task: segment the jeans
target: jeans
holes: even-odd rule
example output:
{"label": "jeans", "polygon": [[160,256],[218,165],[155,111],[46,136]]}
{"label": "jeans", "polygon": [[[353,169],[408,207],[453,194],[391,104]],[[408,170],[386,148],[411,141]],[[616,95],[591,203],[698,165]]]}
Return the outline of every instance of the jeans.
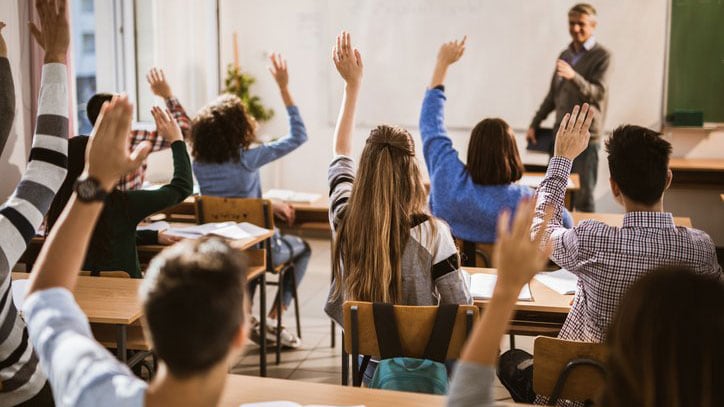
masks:
{"label": "jeans", "polygon": [[[294,273],[285,273],[285,277],[282,297],[282,301],[285,307],[288,306],[293,298],[293,283],[298,287],[306,271],[311,255],[311,250],[307,242],[297,236],[291,235],[282,235],[277,231],[272,239],[272,263],[274,267],[293,258],[294,269]],[[248,287],[252,297],[253,297],[258,281],[255,279],[248,282]]]}
{"label": "jeans", "polygon": [[574,208],[578,211],[589,212],[595,212],[595,208],[594,191],[597,180],[598,164],[598,159],[599,141],[591,141],[588,146],[573,162],[571,172],[579,174],[580,180],[580,190],[575,192],[573,203]]}

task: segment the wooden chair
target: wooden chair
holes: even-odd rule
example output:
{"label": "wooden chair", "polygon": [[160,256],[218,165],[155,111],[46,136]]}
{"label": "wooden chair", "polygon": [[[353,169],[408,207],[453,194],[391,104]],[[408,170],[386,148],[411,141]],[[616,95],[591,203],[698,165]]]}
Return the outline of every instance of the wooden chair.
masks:
{"label": "wooden chair", "polygon": [[[271,201],[263,199],[247,198],[226,198],[207,196],[197,196],[195,200],[196,208],[196,217],[200,224],[214,222],[232,221],[237,222],[248,222],[267,229],[274,229],[274,218],[272,210]],[[268,284],[278,285],[277,303],[278,311],[276,338],[276,364],[280,364],[281,354],[281,327],[283,310],[282,301],[282,295],[284,287],[284,278],[287,273],[291,273],[294,282],[294,264],[292,258],[274,267],[272,261],[271,238],[264,243],[267,253],[267,259],[266,263],[268,272],[278,275],[277,281]],[[297,331],[297,335],[301,338],[300,314],[296,283],[292,287]],[[265,341],[266,317],[265,305],[260,312],[265,315],[260,315],[262,334],[262,349],[265,349]],[[265,279],[260,285],[260,303],[266,303],[265,287],[267,283]]]}
{"label": "wooden chair", "polygon": [[605,383],[606,373],[604,362],[607,356],[607,350],[604,344],[570,341],[547,337],[537,337],[534,343],[534,356],[535,366],[533,370],[533,386],[535,393],[547,397],[549,405],[555,405],[559,399],[578,401],[593,400]]}
{"label": "wooden chair", "polygon": [[[100,271],[99,273],[98,271],[98,276],[102,277],[123,278],[131,278],[129,274],[125,271]],[[81,276],[91,276],[94,274],[90,271],[80,271],[79,274]]]}
{"label": "wooden chair", "polygon": [[457,238],[455,238],[455,242],[461,255],[461,266],[491,268],[495,266],[493,266],[492,258],[494,243],[480,243],[472,242]]}
{"label": "wooden chair", "polygon": [[[358,355],[380,355],[373,313],[373,304],[369,302],[346,301],[343,307],[343,322],[344,326],[343,345],[343,358],[347,358],[350,353],[352,358],[353,385],[358,387],[361,383],[364,371],[360,369]],[[395,305],[394,311],[397,322],[400,340],[404,356],[418,358],[422,357],[434,325],[438,306],[413,306]],[[458,309],[456,319],[448,349],[447,360],[458,359],[464,345],[472,328],[473,322],[479,317],[479,309],[473,305],[460,305]],[[348,375],[346,363],[342,363],[343,384],[346,384]]]}

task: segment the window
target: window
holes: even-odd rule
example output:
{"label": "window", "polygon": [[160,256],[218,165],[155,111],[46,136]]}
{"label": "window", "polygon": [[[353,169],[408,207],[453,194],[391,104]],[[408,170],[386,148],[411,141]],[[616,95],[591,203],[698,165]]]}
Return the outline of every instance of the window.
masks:
{"label": "window", "polygon": [[81,11],[84,13],[93,13],[94,11],[94,0],[83,0],[82,3],[81,7]]}
{"label": "window", "polygon": [[95,39],[96,25],[92,0],[72,0],[71,9],[73,30],[72,30],[74,49],[73,47],[72,63],[75,74],[76,84],[76,90],[77,114],[78,134],[85,135],[90,134],[92,127],[86,113],[86,103],[96,92],[96,54]]}
{"label": "window", "polygon": [[82,36],[82,50],[83,54],[90,55],[95,55],[95,35],[92,33],[84,33]]}

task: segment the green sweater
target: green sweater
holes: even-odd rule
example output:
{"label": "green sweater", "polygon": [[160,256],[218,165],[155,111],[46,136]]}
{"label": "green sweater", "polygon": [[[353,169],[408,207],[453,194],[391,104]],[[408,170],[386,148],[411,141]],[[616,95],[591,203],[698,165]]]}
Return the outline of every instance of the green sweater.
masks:
{"label": "green sweater", "polygon": [[185,143],[177,140],[171,146],[174,164],[174,173],[171,182],[156,190],[113,191],[106,200],[104,209],[94,231],[83,269],[93,272],[104,271],[126,271],[134,278],[142,278],[136,244],[157,244],[157,232],[136,232],[137,224],[148,216],[181,202],[192,193],[193,185],[191,166]]}

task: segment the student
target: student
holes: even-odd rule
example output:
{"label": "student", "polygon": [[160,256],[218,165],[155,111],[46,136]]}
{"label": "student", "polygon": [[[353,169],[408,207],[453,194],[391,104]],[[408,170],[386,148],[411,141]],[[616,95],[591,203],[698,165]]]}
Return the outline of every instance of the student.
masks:
{"label": "student", "polygon": [[[675,226],[672,214],[663,211],[663,194],[670,184],[672,175],[668,168],[671,145],[656,132],[639,126],[628,125],[617,128],[606,142],[612,195],[625,208],[623,227],[614,227],[595,220],[584,221],[570,230],[562,228],[561,221],[566,181],[570,173],[572,161],[587,148],[589,136],[588,130],[594,115],[586,103],[579,111],[578,105],[564,117],[555,140],[555,152],[539,190],[532,234],[542,229],[541,221],[547,210],[553,211],[554,217],[545,229],[544,241],[551,241],[553,249],[551,260],[578,276],[578,289],[569,314],[559,335],[561,339],[596,342],[603,342],[611,320],[623,294],[638,278],[659,267],[676,264],[714,280],[722,276],[717,260],[714,244],[707,234],[698,230]],[[519,387],[517,383],[529,383],[528,379],[519,381],[513,378],[519,373],[513,366],[512,353],[506,353],[501,357],[500,378],[503,385]],[[531,369],[521,373],[529,378]],[[534,395],[529,391],[529,401]]]}
{"label": "student", "polygon": [[[330,221],[334,234],[333,270],[334,280],[325,309],[326,314],[342,325],[342,305],[345,300],[355,300],[410,305],[436,305],[440,303],[472,304],[472,299],[460,270],[457,251],[447,225],[427,214],[425,208],[425,190],[415,156],[414,142],[409,132],[399,127],[381,125],[371,131],[360,159],[358,172],[352,159],[352,136],[357,99],[361,86],[363,67],[361,55],[357,49],[353,50],[349,32],[338,35],[333,57],[336,68],[345,82],[345,91],[335,131],[334,158],[329,168],[330,202]],[[372,362],[365,376],[365,382],[369,381],[375,366]]]}
{"label": "student", "polygon": [[[155,190],[122,191],[117,188],[107,194],[102,194],[106,204],[95,228],[82,269],[96,275],[102,271],[125,271],[133,278],[142,278],[141,270],[136,245],[153,244],[170,244],[179,240],[162,232],[148,231],[136,232],[137,225],[148,216],[179,203],[192,193],[193,184],[190,160],[178,124],[171,118],[170,113],[153,106],[152,112],[156,125],[157,131],[171,147],[174,160],[174,174],[171,182]],[[50,209],[48,219],[48,230],[53,227],[71,196],[78,178],[86,166],[86,146],[89,142],[89,137],[79,136],[71,139],[69,149],[69,169],[68,174]]]}
{"label": "student", "polygon": [[[193,120],[191,135],[194,174],[203,195],[236,198],[261,198],[260,168],[266,164],[285,156],[307,141],[307,133],[298,108],[294,102],[288,88],[289,79],[286,61],[279,54],[272,54],[270,71],[278,86],[289,117],[291,133],[275,141],[252,147],[256,140],[256,122],[249,114],[239,98],[232,95],[223,95],[211,104],[203,108]],[[282,296],[283,312],[288,308],[293,296],[293,284],[298,286],[306,271],[311,254],[309,244],[297,236],[276,234],[272,240],[272,261],[275,266],[293,259],[294,271],[285,274],[284,289]],[[276,217],[291,224],[294,220],[294,208],[287,203],[273,202],[273,211]],[[301,339],[282,326],[281,337],[282,345],[294,348],[301,346]],[[267,323],[268,340],[276,341],[276,322]],[[267,316],[274,321],[280,314],[275,300],[274,305]],[[254,319],[252,340],[258,343],[259,326]],[[250,292],[254,292],[257,282],[249,283]]]}
{"label": "student", "polygon": [[[443,44],[439,50],[432,80],[423,100],[419,126],[423,142],[423,151],[431,182],[429,204],[433,214],[443,219],[449,224],[454,236],[469,242],[484,243],[494,243],[497,215],[504,209],[514,210],[521,198],[530,196],[534,193],[530,187],[515,183],[523,176],[524,168],[519,155],[514,133],[506,122],[497,118],[488,118],[481,121],[473,128],[468,146],[467,165],[461,161],[447,133],[444,122],[445,89],[444,84],[448,67],[460,59],[465,51],[466,36],[462,41],[453,41]],[[572,221],[566,210],[563,225],[572,226]]]}
{"label": "student", "polygon": [[[44,51],[44,56],[40,86],[36,126],[27,166],[23,175],[9,199],[0,206],[0,406],[53,406],[52,394],[45,375],[38,365],[38,358],[27,336],[26,323],[15,307],[12,292],[11,271],[36,232],[66,172],[68,125],[68,87],[66,61],[69,42],[69,26],[65,15],[67,2],[59,1],[56,9],[56,1],[38,0],[36,4],[40,22],[40,28],[30,23],[31,31],[37,43]],[[4,147],[14,118],[14,87],[4,39],[0,31],[0,144]],[[0,22],[0,30],[5,27],[5,23]]]}
{"label": "student", "polygon": [[[180,102],[174,95],[171,87],[166,78],[163,70],[153,67],[145,77],[153,94],[164,99],[166,106],[179,126],[185,140],[190,131],[190,120]],[[133,128],[129,134],[130,144],[129,148],[133,149],[144,141],[149,141],[152,146],[152,152],[162,151],[171,147],[170,143],[156,131],[141,127]],[[122,191],[128,191],[140,189],[144,184],[147,165],[144,161],[142,166],[125,176],[116,187]],[[91,125],[94,125],[103,103],[110,101],[114,94],[110,93],[98,93],[91,97],[86,104],[86,112]]]}
{"label": "student", "polygon": [[[677,267],[649,272],[633,284],[624,296],[611,324],[606,342],[609,350],[607,382],[597,405],[609,407],[638,406],[724,406],[724,392],[719,384],[724,380],[724,348],[720,345],[724,332],[724,284],[689,270]],[[512,231],[501,230],[497,246],[498,278],[493,297],[465,347],[453,377],[447,405],[452,407],[495,406],[493,386],[496,362],[500,342],[508,326],[519,291],[539,270],[546,257],[538,248],[545,227],[540,228],[535,242],[530,242],[527,232],[532,216],[522,223],[520,217],[524,216],[521,203]]]}
{"label": "student", "polygon": [[23,306],[30,336],[38,353],[41,366],[50,379],[56,403],[63,406],[212,406],[218,403],[227,375],[227,364],[240,353],[246,339],[245,267],[243,255],[218,239],[186,240],[164,251],[152,261],[140,291],[144,310],[142,324],[159,360],[158,372],[149,384],[138,378],[93,338],[88,321],[71,294],[93,231],[93,224],[104,207],[97,191],[110,193],[122,175],[138,167],[151,148],[148,143],[143,143],[131,153],[127,149],[132,107],[125,96],[115,98],[102,109],[88,148],[88,159],[82,180],[93,180],[93,188],[77,187],[67,206],[50,234],[31,275],[29,290]]}

